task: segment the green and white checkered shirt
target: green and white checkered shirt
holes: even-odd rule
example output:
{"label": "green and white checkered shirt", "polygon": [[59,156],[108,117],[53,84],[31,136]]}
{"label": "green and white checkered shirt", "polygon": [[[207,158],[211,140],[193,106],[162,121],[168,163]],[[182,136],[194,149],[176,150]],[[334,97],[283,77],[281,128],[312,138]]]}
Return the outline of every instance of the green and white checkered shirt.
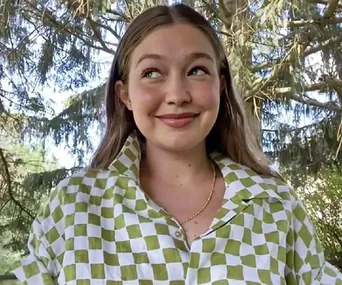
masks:
{"label": "green and white checkered shirt", "polygon": [[75,285],[134,285],[164,284],[179,285],[212,284],[216,285],[297,284],[342,284],[342,273],[325,261],[322,249],[317,239],[312,225],[300,201],[291,189],[278,179],[260,176],[250,169],[236,163],[230,159],[219,154],[213,154],[212,158],[220,168],[226,183],[226,189],[222,206],[207,232],[195,240],[189,249],[180,224],[146,196],[139,186],[139,165],[141,153],[137,137],[133,134],[127,140],[119,155],[107,170],[86,170],[63,180],[53,192],[47,204],[43,207],[33,224],[29,240],[29,255],[22,260],[15,271],[16,276],[25,284],[40,285],[60,284]]}

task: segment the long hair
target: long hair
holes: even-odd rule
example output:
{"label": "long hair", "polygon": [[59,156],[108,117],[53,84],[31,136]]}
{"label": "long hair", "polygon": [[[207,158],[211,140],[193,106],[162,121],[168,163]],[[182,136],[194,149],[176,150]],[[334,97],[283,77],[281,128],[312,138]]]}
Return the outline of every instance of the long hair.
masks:
{"label": "long hair", "polygon": [[270,168],[270,162],[264,154],[257,142],[256,136],[251,131],[246,119],[243,101],[233,84],[232,76],[224,49],[215,31],[204,17],[188,6],[181,4],[171,6],[156,6],[145,11],[136,18],[128,27],[119,44],[112,64],[106,92],[106,110],[107,122],[105,134],[94,156],[90,166],[94,168],[107,168],[119,153],[130,133],[135,130],[139,133],[133,118],[132,112],[128,110],[115,91],[115,85],[117,81],[127,82],[129,70],[130,58],[133,51],[144,39],[148,34],[156,28],[165,25],[171,25],[179,23],[192,25],[205,34],[213,46],[220,65],[220,76],[224,76],[225,84],[221,96],[218,116],[213,128],[205,140],[208,153],[216,151],[228,156],[236,162],[247,166],[260,174],[275,175]]}

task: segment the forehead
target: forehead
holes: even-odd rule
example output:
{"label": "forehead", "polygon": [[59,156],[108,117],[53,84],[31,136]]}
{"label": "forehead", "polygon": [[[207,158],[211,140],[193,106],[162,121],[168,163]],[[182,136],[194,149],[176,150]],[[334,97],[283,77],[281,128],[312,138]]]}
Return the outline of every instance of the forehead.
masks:
{"label": "forehead", "polygon": [[140,57],[145,54],[154,54],[162,55],[167,58],[174,59],[183,57],[190,53],[206,53],[216,59],[215,51],[213,46],[207,35],[197,28],[187,24],[174,24],[176,25],[163,26],[156,29],[147,35],[137,47],[133,51],[131,59],[131,63],[137,62]]}

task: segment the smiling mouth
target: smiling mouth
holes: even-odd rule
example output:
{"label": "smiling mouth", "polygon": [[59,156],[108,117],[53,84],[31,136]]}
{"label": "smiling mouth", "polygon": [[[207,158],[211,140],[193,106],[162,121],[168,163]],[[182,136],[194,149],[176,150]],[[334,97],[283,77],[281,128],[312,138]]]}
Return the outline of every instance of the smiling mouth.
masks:
{"label": "smiling mouth", "polygon": [[174,113],[176,114],[168,114],[157,116],[155,117],[162,119],[179,119],[195,117],[199,115],[198,113],[182,113],[178,114]]}
{"label": "smiling mouth", "polygon": [[193,122],[199,115],[200,114],[192,113],[184,113],[180,114],[168,114],[159,116],[155,116],[160,120],[166,125],[173,128],[181,128],[186,126]]}

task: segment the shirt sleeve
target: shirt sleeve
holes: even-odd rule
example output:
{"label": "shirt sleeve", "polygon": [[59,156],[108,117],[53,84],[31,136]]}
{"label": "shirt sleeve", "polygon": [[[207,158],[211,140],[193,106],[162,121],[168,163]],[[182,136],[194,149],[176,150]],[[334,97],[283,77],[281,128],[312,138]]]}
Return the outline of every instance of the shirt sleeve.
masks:
{"label": "shirt sleeve", "polygon": [[293,193],[294,197],[292,214],[291,229],[287,237],[287,270],[286,278],[287,284],[310,285],[342,285],[342,273],[336,268],[330,264],[325,259],[323,249],[317,236],[313,225],[305,209],[301,200]]}
{"label": "shirt sleeve", "polygon": [[42,205],[37,216],[32,225],[28,242],[28,255],[17,263],[13,272],[21,283],[28,285],[53,285],[57,284],[55,280],[57,275],[57,261],[56,254],[53,248],[53,244],[61,241],[62,235],[60,232],[60,224],[62,221],[63,214],[58,200],[58,188],[51,195],[48,203]]}

